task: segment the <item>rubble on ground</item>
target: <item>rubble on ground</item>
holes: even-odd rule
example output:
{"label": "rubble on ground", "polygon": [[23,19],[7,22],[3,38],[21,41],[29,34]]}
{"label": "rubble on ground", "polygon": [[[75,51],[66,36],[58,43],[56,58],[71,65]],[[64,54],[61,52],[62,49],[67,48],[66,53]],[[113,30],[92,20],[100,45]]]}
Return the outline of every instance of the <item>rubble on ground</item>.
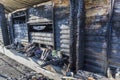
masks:
{"label": "rubble on ground", "polygon": [[81,70],[79,70],[75,76],[77,79],[84,80],[110,80],[104,76],[100,74],[90,72]]}
{"label": "rubble on ground", "polygon": [[29,68],[28,68],[17,62],[13,60],[2,54],[0,54],[0,80],[51,80],[49,78],[39,73],[37,73]]}

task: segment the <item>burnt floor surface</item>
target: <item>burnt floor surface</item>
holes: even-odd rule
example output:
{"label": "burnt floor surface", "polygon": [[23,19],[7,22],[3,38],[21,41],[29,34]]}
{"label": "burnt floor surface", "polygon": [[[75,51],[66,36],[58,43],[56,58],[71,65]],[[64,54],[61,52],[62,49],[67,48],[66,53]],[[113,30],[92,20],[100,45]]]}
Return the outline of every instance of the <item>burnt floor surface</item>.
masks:
{"label": "burnt floor surface", "polygon": [[26,75],[30,74],[30,73],[34,72],[34,71],[26,67],[21,64],[20,64],[17,62],[13,60],[2,54],[0,54],[0,80],[5,80],[3,79],[8,80],[22,80],[20,79]]}

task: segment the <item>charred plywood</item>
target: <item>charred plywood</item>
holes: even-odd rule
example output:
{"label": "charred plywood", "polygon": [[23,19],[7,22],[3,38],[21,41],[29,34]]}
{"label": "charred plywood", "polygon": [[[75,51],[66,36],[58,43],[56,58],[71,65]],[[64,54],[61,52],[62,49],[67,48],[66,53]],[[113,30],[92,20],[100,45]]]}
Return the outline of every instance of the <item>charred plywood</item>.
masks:
{"label": "charred plywood", "polygon": [[56,49],[59,50],[60,50],[67,55],[69,55],[70,49],[70,45],[69,47],[70,41],[70,34],[69,19],[69,12],[70,14],[69,5],[69,0],[60,0],[62,1],[58,0],[54,0],[54,20],[55,26],[54,24],[55,28],[55,32],[56,36],[55,35]]}
{"label": "charred plywood", "polygon": [[87,70],[99,73],[105,73],[106,69],[106,65],[107,63],[106,61],[107,59],[106,52],[107,54],[106,50],[107,46],[106,37],[107,28],[106,24],[108,19],[108,15],[110,3],[108,0],[102,0],[104,1],[98,0],[85,0],[86,2],[85,1],[86,9],[86,20],[85,35],[86,33],[85,42],[86,40],[85,45],[85,69],[87,69]]}

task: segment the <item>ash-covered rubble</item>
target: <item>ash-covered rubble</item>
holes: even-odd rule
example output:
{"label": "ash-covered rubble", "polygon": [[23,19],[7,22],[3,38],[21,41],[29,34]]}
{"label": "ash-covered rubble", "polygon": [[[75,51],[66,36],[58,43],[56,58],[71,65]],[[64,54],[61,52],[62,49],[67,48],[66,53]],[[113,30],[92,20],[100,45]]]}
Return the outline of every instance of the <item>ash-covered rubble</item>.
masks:
{"label": "ash-covered rubble", "polygon": [[39,73],[37,73],[29,68],[15,61],[4,55],[0,53],[0,80],[51,80],[46,76],[45,76]]}
{"label": "ash-covered rubble", "polygon": [[21,76],[21,78],[11,78],[11,77],[6,80],[51,80],[47,77],[46,77],[43,75],[39,73],[32,72],[30,73],[29,73],[25,75]]}
{"label": "ash-covered rubble", "polygon": [[39,73],[31,72],[32,73],[28,73],[24,75],[23,75],[19,78],[6,77],[5,80],[52,80],[47,77]]}
{"label": "ash-covered rubble", "polygon": [[110,80],[104,76],[103,75],[90,72],[81,70],[80,69],[74,77],[78,79],[79,80]]}

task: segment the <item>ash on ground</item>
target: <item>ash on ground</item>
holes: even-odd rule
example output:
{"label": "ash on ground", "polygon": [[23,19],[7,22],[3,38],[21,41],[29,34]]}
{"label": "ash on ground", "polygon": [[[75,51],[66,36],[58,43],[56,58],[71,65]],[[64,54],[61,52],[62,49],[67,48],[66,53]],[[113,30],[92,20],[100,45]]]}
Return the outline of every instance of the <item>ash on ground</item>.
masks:
{"label": "ash on ground", "polygon": [[79,70],[75,76],[77,78],[81,80],[108,80],[106,77],[101,75],[90,72],[86,71]]}
{"label": "ash on ground", "polygon": [[0,80],[51,80],[49,79],[43,75],[39,73],[37,73],[29,68],[28,68],[17,62],[13,60],[2,54],[0,54]]}

